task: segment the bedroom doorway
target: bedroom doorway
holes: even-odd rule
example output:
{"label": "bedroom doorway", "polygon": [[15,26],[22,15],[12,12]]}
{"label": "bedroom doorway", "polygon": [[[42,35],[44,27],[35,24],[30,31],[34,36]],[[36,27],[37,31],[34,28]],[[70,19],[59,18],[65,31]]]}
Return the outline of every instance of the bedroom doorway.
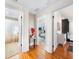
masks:
{"label": "bedroom doorway", "polygon": [[15,9],[9,8],[5,8],[5,58],[7,58],[5,59],[10,58],[20,53],[20,49],[19,40],[19,23],[18,19],[19,15],[19,11]]}

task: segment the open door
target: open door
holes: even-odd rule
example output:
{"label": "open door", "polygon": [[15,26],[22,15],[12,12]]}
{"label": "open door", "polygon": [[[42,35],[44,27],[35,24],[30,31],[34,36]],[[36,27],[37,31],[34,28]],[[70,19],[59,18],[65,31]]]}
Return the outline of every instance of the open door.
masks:
{"label": "open door", "polygon": [[9,8],[6,8],[5,11],[5,25],[6,23],[5,28],[5,57],[6,59],[14,56],[20,53],[20,49],[19,40],[19,19],[18,21],[19,14],[18,10]]}
{"label": "open door", "polygon": [[20,13],[19,20],[19,31],[20,35],[19,33],[20,43],[19,41],[20,44],[21,52],[25,52],[29,51],[29,25],[28,21],[29,23],[28,16],[28,11],[24,11],[24,10]]}

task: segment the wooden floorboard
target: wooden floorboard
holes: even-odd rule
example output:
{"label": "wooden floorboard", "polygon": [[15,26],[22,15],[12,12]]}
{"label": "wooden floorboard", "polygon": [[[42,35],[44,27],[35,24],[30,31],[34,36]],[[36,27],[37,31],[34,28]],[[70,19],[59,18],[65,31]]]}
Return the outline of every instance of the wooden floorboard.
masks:
{"label": "wooden floorboard", "polygon": [[68,50],[68,45],[67,44],[63,46],[58,46],[58,47],[55,52],[50,54],[50,53],[47,52],[42,49],[44,47],[38,46],[35,48],[30,49],[30,51],[25,53],[20,53],[19,55],[20,59],[73,59],[73,55],[72,52],[68,51],[67,48]]}

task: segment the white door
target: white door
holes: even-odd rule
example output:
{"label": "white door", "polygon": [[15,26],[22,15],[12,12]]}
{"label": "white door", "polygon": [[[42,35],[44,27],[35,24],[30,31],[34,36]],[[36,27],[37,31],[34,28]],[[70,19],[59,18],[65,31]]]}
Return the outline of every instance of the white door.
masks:
{"label": "white door", "polygon": [[28,27],[29,29],[28,21],[28,17],[27,12],[21,12],[20,15],[19,20],[19,24],[20,28],[19,26],[20,30],[19,32],[20,34],[19,36],[20,40],[20,48],[21,52],[25,52],[29,50],[29,34]]}

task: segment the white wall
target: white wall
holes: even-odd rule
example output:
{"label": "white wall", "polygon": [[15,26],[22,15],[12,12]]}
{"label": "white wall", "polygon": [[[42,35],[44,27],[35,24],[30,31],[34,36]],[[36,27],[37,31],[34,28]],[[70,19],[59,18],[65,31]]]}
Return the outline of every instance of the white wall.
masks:
{"label": "white wall", "polygon": [[6,23],[5,28],[6,29],[5,32],[6,36],[10,36],[11,35],[12,36],[19,32],[18,27],[18,23],[19,25],[18,20],[6,19],[5,20],[5,25]]}
{"label": "white wall", "polygon": [[69,32],[70,38],[69,36],[70,40],[73,40],[73,21],[72,18],[69,22]]}
{"label": "white wall", "polygon": [[34,15],[30,13],[29,14],[29,24],[30,28],[33,27],[35,27],[35,15]]}
{"label": "white wall", "polygon": [[37,45],[39,45],[39,33],[38,29],[39,25],[39,17],[36,16],[36,25],[37,23],[36,27],[36,31],[37,35],[36,33],[37,41]]}
{"label": "white wall", "polygon": [[54,15],[53,24],[54,22],[53,27],[53,37],[54,41],[53,39],[54,43],[54,52],[56,50],[58,42],[57,44],[57,15],[55,11]]}
{"label": "white wall", "polygon": [[[29,35],[31,35],[31,28],[36,28],[35,22],[36,23],[35,15],[31,13],[29,13]],[[33,38],[30,38],[30,45],[33,46],[34,45],[34,41]],[[34,38],[35,38],[35,37],[34,36]]]}

